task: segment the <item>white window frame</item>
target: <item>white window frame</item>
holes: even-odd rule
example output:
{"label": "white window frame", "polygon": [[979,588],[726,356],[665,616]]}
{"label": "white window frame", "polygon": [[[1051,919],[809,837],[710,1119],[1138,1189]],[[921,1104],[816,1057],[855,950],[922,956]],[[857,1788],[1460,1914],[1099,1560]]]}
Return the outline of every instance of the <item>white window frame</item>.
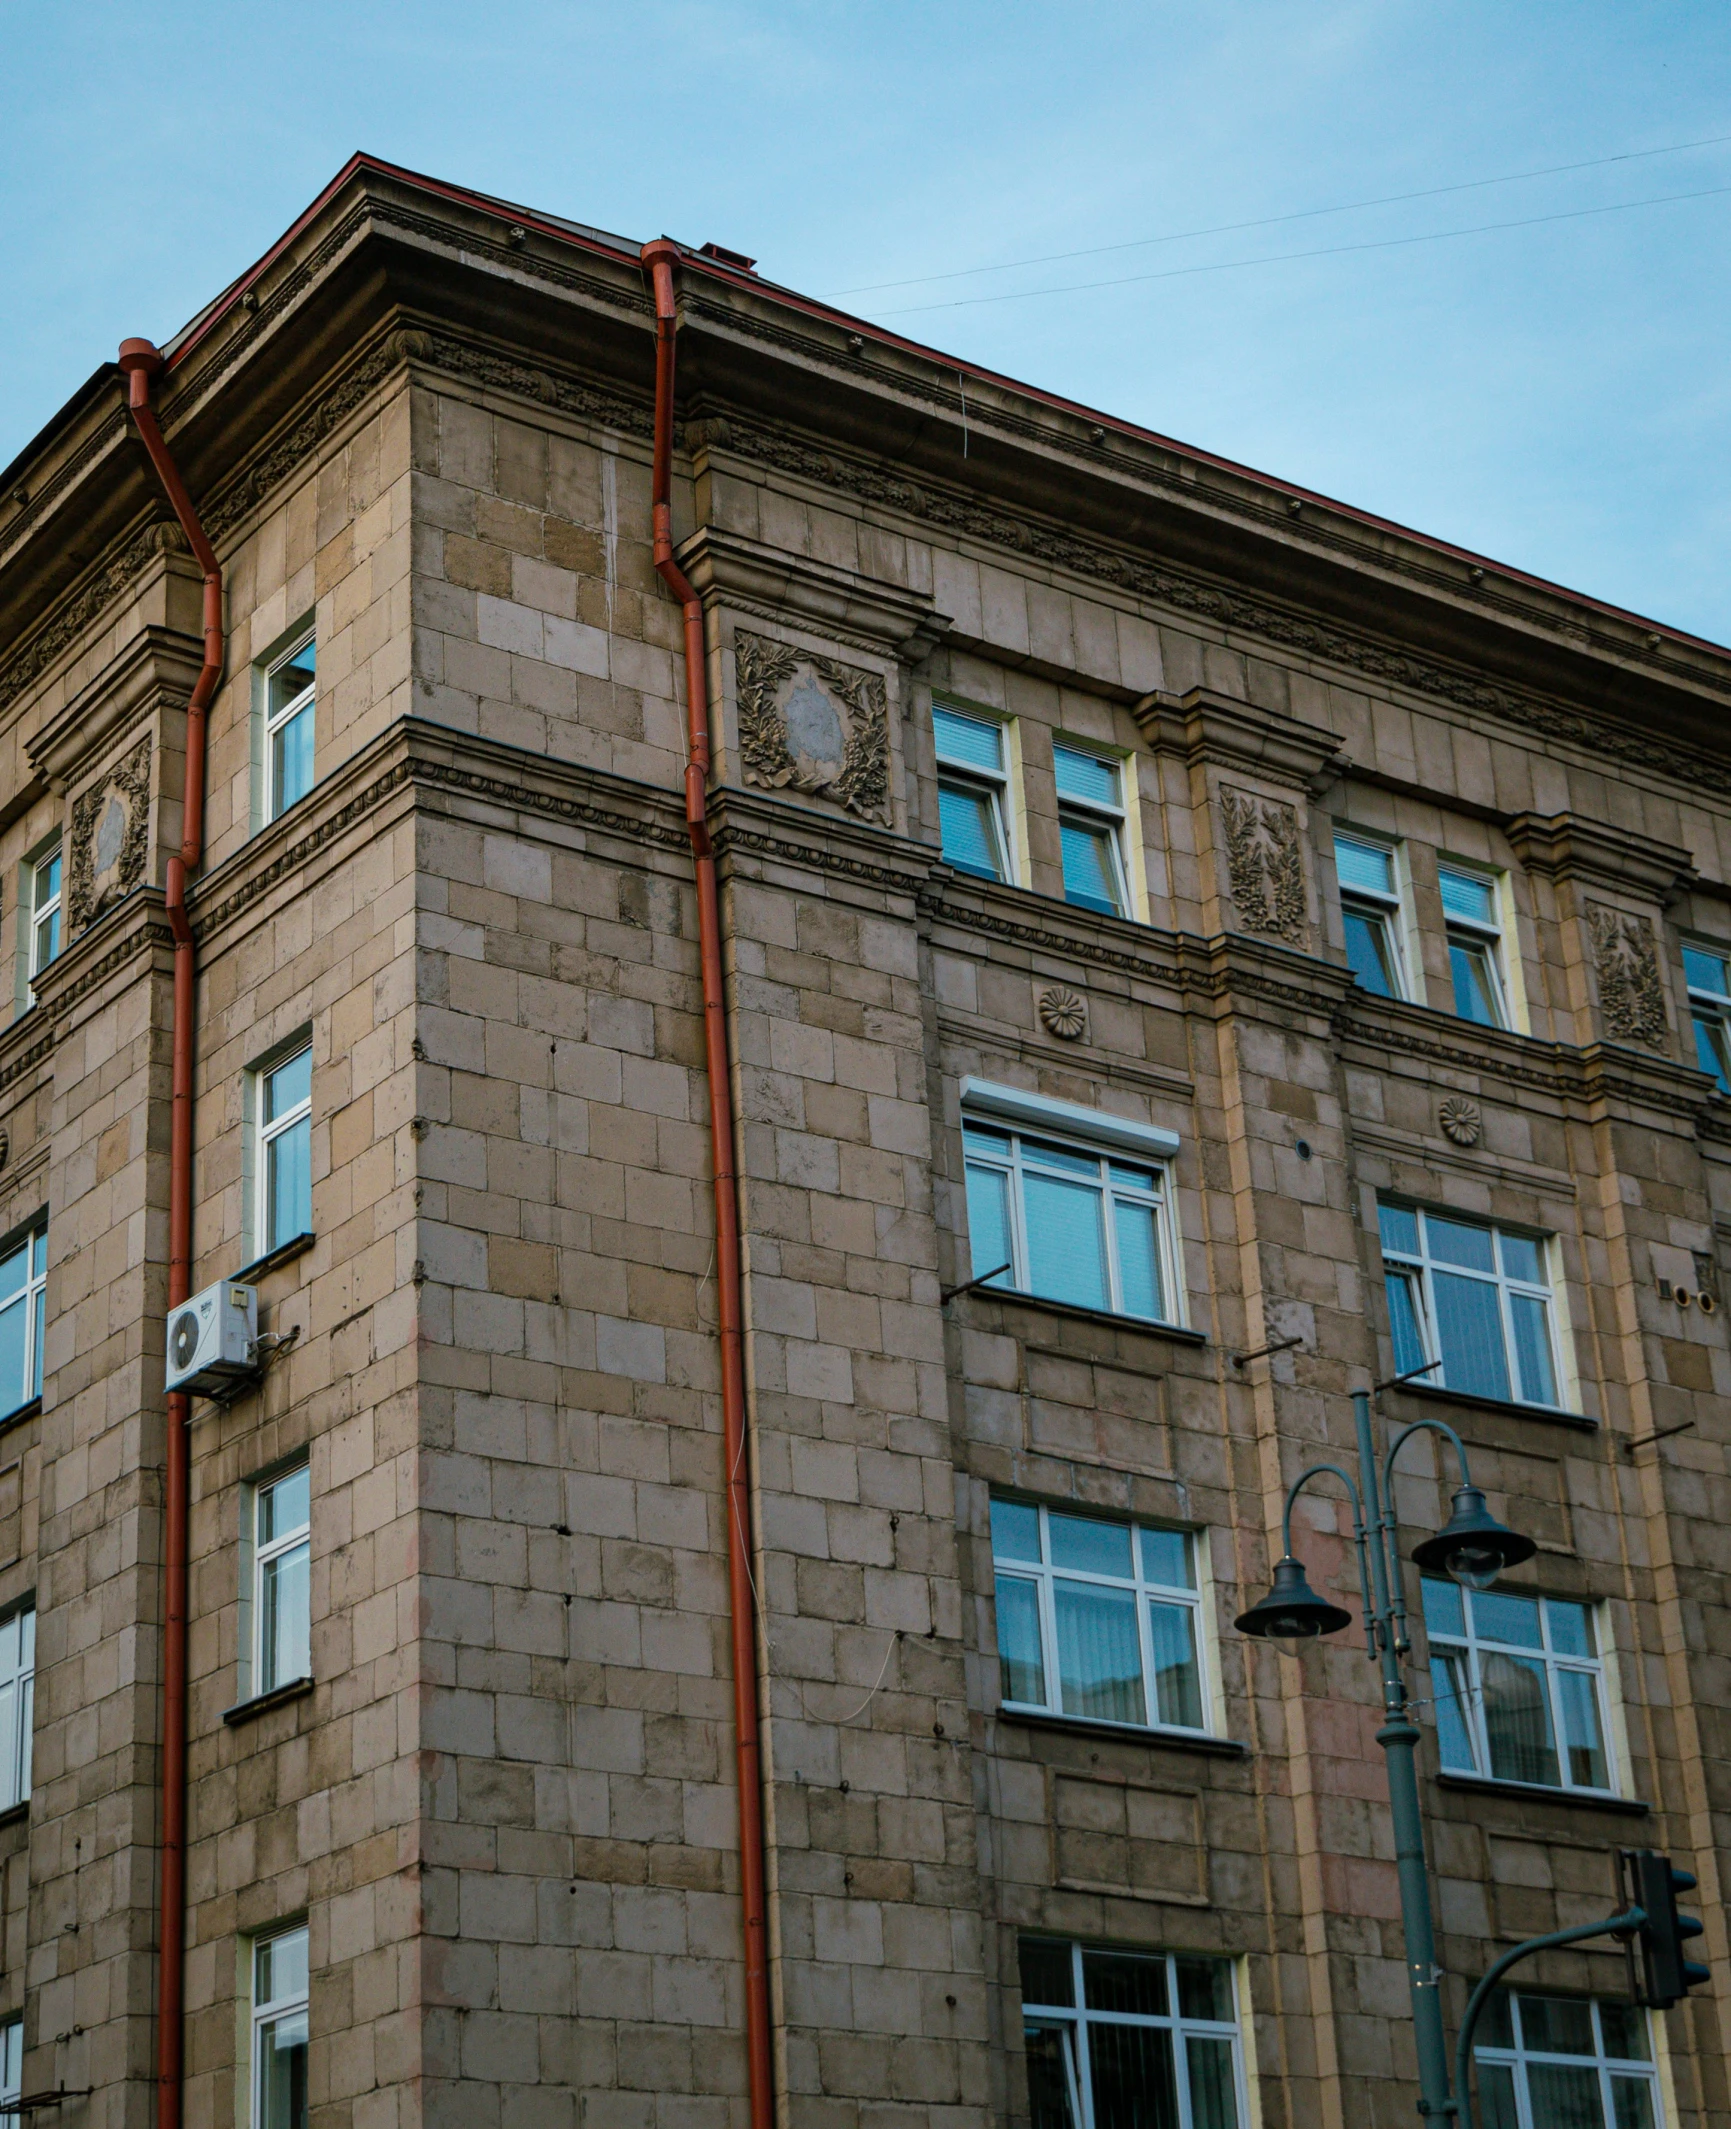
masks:
{"label": "white window frame", "polygon": [[[1706,941],[1683,941],[1688,1000],[1696,1044],[1696,1060],[1701,1070],[1711,1072],[1722,1092],[1731,1093],[1731,971],[1731,950]],[[1711,989],[1697,981],[1690,959],[1710,959],[1722,970],[1718,989]],[[1707,1024],[1706,1046],[1711,1048],[1715,1060],[1710,1066],[1703,1057],[1703,1023]]]}
{"label": "white window frame", "polygon": [[[1192,1736],[1213,1735],[1211,1721],[1214,1705],[1204,1628],[1206,1581],[1201,1533],[1191,1529],[1122,1522],[1064,1506],[1056,1512],[1079,1521],[1110,1525],[1130,1533],[1132,1572],[1129,1578],[1052,1565],[1049,1507],[994,1494],[991,1503],[1033,1509],[1039,1514],[1040,1562],[993,1556],[994,1586],[1002,1580],[1019,1580],[1036,1585],[1042,1664],[1048,1694],[1045,1702],[1000,1701],[1006,1711],[1046,1714],[1128,1731]],[[1055,1584],[1063,1582],[1133,1593],[1141,1661],[1145,1722],[1122,1724],[1105,1717],[1077,1714],[1062,1707]],[[1164,1722],[1158,1718],[1158,1694],[1149,1606],[1152,1601],[1188,1609],[1202,1721],[1195,1725]],[[1186,1542],[1194,1587],[1150,1581],[1144,1572],[1143,1529],[1180,1536]]]}
{"label": "white window frame", "polygon": [[[1252,2120],[1246,2079],[1239,1962],[1198,1953],[1194,1956],[1227,1969],[1235,2012],[1230,2020],[1200,2020],[1180,2015],[1176,1960],[1189,1955],[1152,1953],[1111,1946],[1087,1946],[1070,1941],[1073,2004],[1053,2006],[1023,2000],[1023,2027],[1055,2028],[1067,2034],[1067,2080],[1071,2092],[1072,2129],[1094,2129],[1089,2035],[1098,2026],[1131,2026],[1170,2032],[1181,2126],[1191,2121],[1187,2037],[1230,2042],[1239,2129],[1248,2129]],[[1113,1955],[1165,1960],[1168,2016],[1090,2010],[1086,2004],[1083,1950],[1110,1951]],[[1058,1946],[1063,1940],[1044,1940]]]}
{"label": "white window frame", "polygon": [[[1469,1696],[1461,1712],[1475,1764],[1458,1768],[1441,1762],[1441,1729],[1438,1733],[1439,1762],[1444,1772],[1471,1775],[1482,1780],[1589,1796],[1612,1797],[1621,1793],[1615,1785],[1620,1757],[1616,1745],[1606,1660],[1606,1622],[1603,1607],[1573,1599],[1553,1599],[1525,1589],[1512,1593],[1539,1604],[1543,1647],[1499,1641],[1477,1631],[1472,1592],[1447,1583],[1460,1596],[1464,1630],[1461,1634],[1433,1627],[1425,1609],[1427,1648],[1466,1652]],[[1529,1783],[1493,1773],[1484,1710],[1480,1650],[1537,1665],[1543,1674],[1560,1779],[1557,1784]],[[1603,1786],[1578,1783],[1568,1778],[1565,1713],[1557,1676],[1567,1671],[1590,1678],[1608,1780]],[[1585,1615],[1596,1654],[1585,1658],[1552,1647],[1551,1605],[1567,1605]],[[1425,1576],[1421,1583],[1421,1610],[1423,1606],[1423,1583],[1439,1579]]]}
{"label": "white window frame", "polygon": [[[64,869],[61,837],[57,836],[28,866],[28,907],[29,975],[32,980],[45,971],[64,949]],[[61,867],[52,892],[44,899],[40,893],[45,873],[54,866]],[[51,950],[43,951],[44,930],[51,924],[53,929]]]}
{"label": "white window frame", "polygon": [[[1408,1000],[1413,996],[1406,956],[1406,911],[1399,885],[1399,846],[1353,827],[1335,827],[1334,834],[1337,890],[1344,918],[1348,910],[1378,922],[1387,945],[1396,998]],[[1338,853],[1342,843],[1373,851],[1386,858],[1398,885],[1387,894],[1357,885],[1347,886],[1340,878]]]}
{"label": "white window frame", "polygon": [[0,1813],[28,1802],[31,1794],[33,1738],[35,1606],[33,1601],[0,1618]]}
{"label": "white window frame", "polygon": [[[295,1040],[252,1070],[253,1145],[253,1244],[255,1257],[261,1258],[295,1238],[289,1235],[274,1243],[270,1240],[272,1220],[270,1149],[275,1140],[304,1121],[308,1129],[310,1198],[311,1076],[311,1034]],[[280,1118],[265,1118],[269,1077],[305,1053],[309,1058],[308,1095]]]}
{"label": "white window frame", "polygon": [[[1085,828],[1105,831],[1110,857],[1110,866],[1117,907],[1110,913],[1125,918],[1132,914],[1125,846],[1127,814],[1124,798],[1126,763],[1124,756],[1100,748],[1083,745],[1058,736],[1053,740],[1054,774],[1060,834],[1068,816]],[[1100,762],[1112,770],[1120,797],[1115,806],[1066,794],[1057,789],[1057,756],[1064,754]],[[1065,882],[1065,898],[1072,906],[1091,908],[1090,904],[1073,902]],[[1060,867],[1062,871],[1062,846],[1060,842]]]}
{"label": "white window frame", "polygon": [[[1566,1383],[1559,1331],[1559,1300],[1553,1275],[1553,1238],[1518,1227],[1486,1221],[1443,1208],[1429,1208],[1392,1199],[1378,1201],[1379,1218],[1384,1207],[1416,1218],[1419,1240],[1416,1256],[1381,1239],[1385,1278],[1405,1278],[1415,1301],[1415,1315],[1421,1348],[1421,1361],[1436,1364],[1414,1378],[1422,1384],[1472,1397],[1488,1394],[1449,1384],[1438,1331],[1433,1279],[1436,1271],[1496,1287],[1499,1319],[1510,1389],[1508,1402],[1550,1412],[1569,1409],[1561,1402],[1547,1402],[1523,1394],[1518,1346],[1514,1334],[1510,1297],[1514,1295],[1542,1300],[1553,1383],[1561,1400]],[[1492,1237],[1496,1269],[1490,1273],[1432,1258],[1427,1220],[1433,1214],[1449,1223],[1481,1230]],[[1535,1283],[1503,1271],[1503,1236],[1536,1244],[1546,1276]],[[1392,1302],[1385,1295],[1394,1340],[1399,1341]],[[1396,1372],[1406,1372],[1397,1349],[1395,1361]]]}
{"label": "white window frame", "polygon": [[264,2117],[262,2084],[264,2069],[262,2029],[298,2012],[310,2018],[310,1943],[308,1963],[308,1989],[261,2003],[258,1993],[259,1954],[266,1948],[296,1935],[307,1938],[307,1924],[303,1921],[260,1933],[251,1940],[248,1996],[251,2003],[249,2093],[251,2105],[251,2129],[263,2129]]}
{"label": "white window frame", "polygon": [[7,2129],[17,2129],[21,2119],[17,2105],[22,2095],[23,2017],[16,2015],[0,2023],[0,2122]]}
{"label": "white window frame", "polygon": [[[1010,752],[1011,731],[1007,721],[935,696],[932,704],[934,749],[940,795],[946,782],[987,798],[1001,869],[999,877],[1002,884],[1018,885],[1015,843],[1012,833],[1012,790]],[[945,754],[938,719],[942,714],[990,729],[998,735],[1001,767],[995,772]],[[967,878],[984,877],[970,868],[957,866]]]}
{"label": "white window frame", "polygon": [[[311,1496],[309,1459],[303,1458],[254,1482],[248,1493],[248,1537],[251,1554],[250,1593],[251,1622],[248,1636],[250,1669],[249,1689],[253,1696],[298,1683],[311,1675],[310,1628],[306,1670],[294,1675],[278,1678],[268,1687],[263,1684],[265,1669],[264,1635],[266,1611],[264,1596],[267,1568],[302,1547],[308,1554],[308,1577],[310,1586],[310,1528]],[[308,1475],[308,1511],[306,1521],[266,1542],[260,1540],[259,1528],[265,1496],[278,1484],[303,1472]]]}
{"label": "white window frame", "polygon": [[264,674],[264,742],[263,775],[264,817],[267,824],[288,810],[287,805],[279,804],[274,772],[274,740],[280,730],[304,710],[311,710],[316,717],[317,673],[298,694],[274,710],[270,706],[270,687],[275,675],[311,644],[316,645],[316,628],[309,627],[267,664]]}
{"label": "white window frame", "polygon": [[[1597,2070],[1604,2129],[1615,2129],[1616,2117],[1611,2085],[1611,2075],[1647,2082],[1649,2088],[1653,2129],[1663,2129],[1667,2120],[1654,2021],[1649,2011],[1636,2012],[1645,2021],[1648,2038],[1648,2060],[1618,2057],[1607,2054],[1599,1999],[1589,1999],[1596,2053],[1591,2056],[1526,2048],[1519,2007],[1523,1995],[1543,1996],[1543,1991],[1523,1992],[1510,1990],[1510,2016],[1515,2045],[1506,2047],[1475,2040],[1474,2060],[1482,2065],[1503,2065],[1511,2068],[1520,2129],[1549,2129],[1534,2110],[1526,2073],[1529,2065],[1580,2069],[1589,2067]],[[1482,2117],[1485,2103],[1481,2093],[1480,2112]]]}
{"label": "white window frame", "polygon": [[0,1305],[0,1317],[17,1308],[24,1311],[24,1351],[23,1396],[13,1405],[0,1404],[0,1425],[41,1398],[42,1391],[43,1351],[45,1340],[45,1294],[47,1263],[47,1220],[39,1215],[26,1232],[16,1234],[12,1245],[0,1253],[0,1263],[8,1263],[18,1254],[25,1253],[25,1277],[22,1286]]}
{"label": "white window frame", "polygon": [[[1445,938],[1452,947],[1457,932],[1465,943],[1485,946],[1491,984],[1492,1002],[1498,1017],[1494,1025],[1507,1030],[1513,1026],[1508,972],[1505,963],[1505,928],[1500,916],[1493,922],[1481,922],[1450,911],[1444,906]],[[1438,860],[1439,897],[1443,875],[1450,874],[1489,889],[1492,907],[1500,910],[1503,882],[1500,874],[1456,860]],[[1457,1004],[1452,956],[1449,969],[1450,1009],[1454,1011]]]}

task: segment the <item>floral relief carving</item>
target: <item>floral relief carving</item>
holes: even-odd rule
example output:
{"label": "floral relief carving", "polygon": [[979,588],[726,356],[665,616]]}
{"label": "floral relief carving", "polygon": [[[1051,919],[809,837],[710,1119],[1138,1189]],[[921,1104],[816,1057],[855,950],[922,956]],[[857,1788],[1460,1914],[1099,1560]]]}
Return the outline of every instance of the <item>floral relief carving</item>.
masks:
{"label": "floral relief carving", "polygon": [[1586,908],[1605,1031],[1615,1039],[1661,1048],[1666,1038],[1666,1019],[1654,932],[1649,919],[1590,901]]}
{"label": "floral relief carving", "polygon": [[1065,1041],[1079,1041],[1087,1032],[1087,1007],[1085,998],[1075,990],[1063,985],[1054,985],[1041,990],[1037,999],[1038,1016],[1045,1029],[1057,1039]]}
{"label": "floral relief carving", "polygon": [[145,876],[150,804],[150,742],[147,738],[76,799],[73,809],[70,856],[67,872],[70,933],[81,931],[138,886]]}
{"label": "floral relief carving", "polygon": [[882,676],[741,631],[735,643],[740,747],[745,782],[767,789],[791,788],[829,799],[864,819],[890,824],[887,700]]}
{"label": "floral relief carving", "polygon": [[1306,941],[1308,926],[1298,819],[1293,806],[1223,785],[1221,795],[1231,896],[1244,929],[1301,945]]}
{"label": "floral relief carving", "polygon": [[1454,1144],[1470,1148],[1478,1143],[1482,1129],[1481,1111],[1477,1103],[1464,1096],[1450,1096],[1441,1102],[1438,1109],[1438,1121],[1443,1134]]}

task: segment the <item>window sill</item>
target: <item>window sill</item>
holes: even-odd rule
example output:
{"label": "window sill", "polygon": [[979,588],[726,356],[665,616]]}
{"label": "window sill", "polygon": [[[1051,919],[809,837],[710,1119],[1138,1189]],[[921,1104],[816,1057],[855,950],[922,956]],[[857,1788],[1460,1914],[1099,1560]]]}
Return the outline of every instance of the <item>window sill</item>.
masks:
{"label": "window sill", "polygon": [[1238,1759],[1248,1758],[1252,1749],[1242,1742],[1194,1732],[1117,1724],[1093,1719],[1001,1706],[991,1712],[996,1720],[1037,1730],[1099,1738],[1108,1738],[1141,1745],[1190,1752],[1207,1756]]}
{"label": "window sill", "polygon": [[1041,1297],[1023,1290],[989,1285],[970,1289],[974,1297],[1016,1304],[1024,1308],[1041,1310],[1076,1322],[1089,1323],[1116,1330],[1125,1329],[1199,1348],[1208,1345],[1207,1333],[1177,1324],[1160,1322]]}
{"label": "window sill", "polygon": [[0,1433],[39,1415],[42,1408],[42,1400],[39,1395],[0,1417]]}
{"label": "window sill", "polygon": [[1600,1432],[1600,1423],[1593,1418],[1559,1409],[1498,1399],[1415,1382],[1388,1386],[1398,1389],[1400,1395],[1426,1402],[1457,1405],[1469,1410],[1546,1423],[1584,1432]]}
{"label": "window sill", "polygon": [[267,1693],[240,1702],[223,1711],[222,1721],[230,1727],[240,1726],[274,1709],[310,1695],[316,1682],[310,1677],[291,1681]]}
{"label": "window sill", "polygon": [[1647,1801],[1454,1772],[1444,1770],[1432,1777],[1443,1789],[1523,1800],[1537,1800],[1569,1807],[1601,1810],[1624,1816],[1650,1816],[1651,1808]]}
{"label": "window sill", "polygon": [[232,1276],[236,1283],[254,1283],[265,1274],[297,1258],[312,1248],[317,1236],[309,1231],[293,1237],[243,1267]]}
{"label": "window sill", "polygon": [[26,1798],[0,1812],[0,1829],[28,1820],[30,1810],[30,1799]]}

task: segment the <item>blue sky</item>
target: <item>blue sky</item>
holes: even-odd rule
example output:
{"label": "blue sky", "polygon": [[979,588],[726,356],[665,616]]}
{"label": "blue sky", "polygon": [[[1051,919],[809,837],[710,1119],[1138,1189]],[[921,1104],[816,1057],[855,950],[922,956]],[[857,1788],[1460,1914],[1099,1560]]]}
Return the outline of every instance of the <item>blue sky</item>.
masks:
{"label": "blue sky", "polygon": [[[1731,135],[1731,40],[1719,0],[1207,0],[1201,5],[883,0],[837,5],[705,0],[480,5],[170,0],[154,8],[0,0],[0,257],[5,286],[3,464],[127,333],[163,338],[266,246],[356,149],[640,238],[664,231],[753,253],[766,273],[817,294],[1115,244],[1137,249],[846,296],[847,305],[955,353],[1712,638],[1731,642],[1731,188],[1731,144],[1156,245],[1141,240]],[[1396,246],[1391,241],[1509,220],[1533,226]],[[1604,214],[1579,212],[1688,192],[1706,196]]]}

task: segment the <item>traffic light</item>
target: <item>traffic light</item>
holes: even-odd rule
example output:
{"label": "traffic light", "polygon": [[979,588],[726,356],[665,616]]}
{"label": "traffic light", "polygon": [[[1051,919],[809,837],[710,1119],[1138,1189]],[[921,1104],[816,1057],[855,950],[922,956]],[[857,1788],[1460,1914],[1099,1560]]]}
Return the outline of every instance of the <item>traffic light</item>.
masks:
{"label": "traffic light", "polygon": [[[1628,1873],[1631,1901],[1643,1910],[1645,1918],[1629,1947],[1632,1983],[1637,2001],[1650,2008],[1668,2008],[1683,1999],[1689,1990],[1711,1980],[1710,1969],[1684,1955],[1686,1941],[1703,1934],[1704,1925],[1697,1917],[1678,1912],[1677,1893],[1693,1890],[1698,1882],[1690,1873],[1673,1868],[1667,1855],[1650,1851],[1622,1851],[1622,1860]],[[1638,1971],[1634,1954],[1638,1944],[1640,1956]]]}

